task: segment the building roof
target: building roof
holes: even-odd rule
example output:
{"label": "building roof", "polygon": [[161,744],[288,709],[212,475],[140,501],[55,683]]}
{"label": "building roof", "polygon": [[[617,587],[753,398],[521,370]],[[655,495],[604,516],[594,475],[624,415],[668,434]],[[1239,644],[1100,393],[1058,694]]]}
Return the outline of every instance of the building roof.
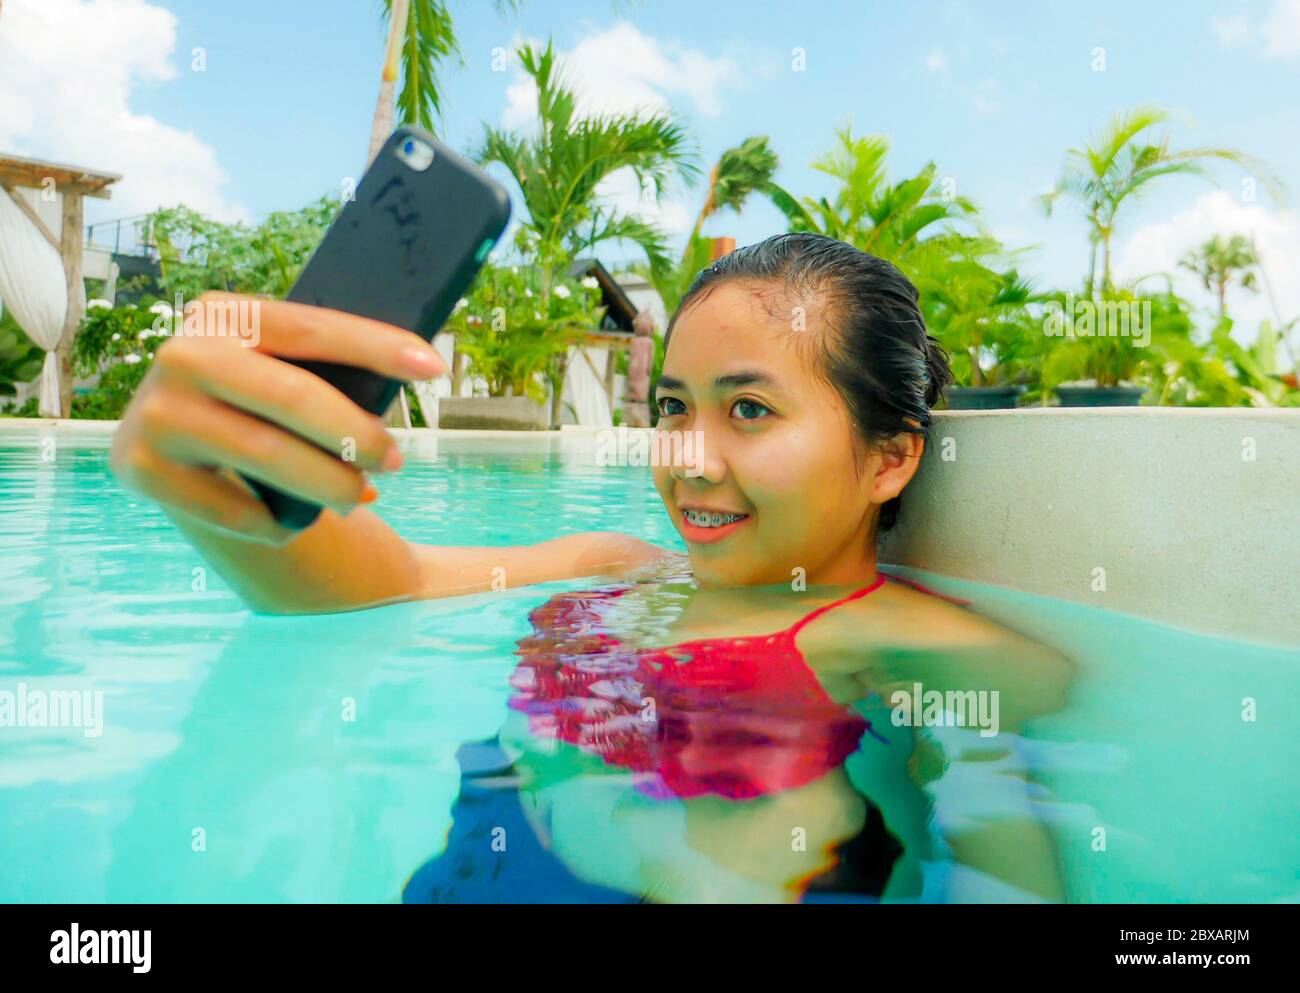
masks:
{"label": "building roof", "polygon": [[630,336],[634,336],[633,321],[640,310],[609,271],[597,259],[575,259],[565,272],[568,277],[577,280],[593,275],[600,285],[604,305],[607,309],[601,330],[614,333],[625,333]]}
{"label": "building roof", "polygon": [[57,189],[73,190],[88,196],[104,199],[112,198],[109,187],[121,179],[120,175],[92,170],[79,166],[56,163],[0,153],[0,185],[37,188],[42,187],[47,179],[53,179]]}

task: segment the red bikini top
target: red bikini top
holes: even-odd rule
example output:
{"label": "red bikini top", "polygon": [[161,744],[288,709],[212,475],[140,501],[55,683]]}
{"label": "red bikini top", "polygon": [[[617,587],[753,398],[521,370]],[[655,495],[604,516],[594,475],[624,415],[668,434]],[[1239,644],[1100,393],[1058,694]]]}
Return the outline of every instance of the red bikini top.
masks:
{"label": "red bikini top", "polygon": [[830,699],[799,650],[795,640],[802,627],[831,609],[865,596],[892,579],[940,596],[910,581],[881,573],[871,585],[814,610],[788,628],[769,635],[696,640],[661,649],[632,649],[605,631],[608,606],[632,586],[559,594],[530,613],[535,634],[520,641],[517,652],[523,659],[509,681],[516,692],[509,706],[527,714],[532,734],[564,741],[636,774],[636,786],[651,796],[687,798],[711,793],[734,799],[747,799],[803,785],[839,766],[856,749],[864,731],[889,744],[859,713]]}

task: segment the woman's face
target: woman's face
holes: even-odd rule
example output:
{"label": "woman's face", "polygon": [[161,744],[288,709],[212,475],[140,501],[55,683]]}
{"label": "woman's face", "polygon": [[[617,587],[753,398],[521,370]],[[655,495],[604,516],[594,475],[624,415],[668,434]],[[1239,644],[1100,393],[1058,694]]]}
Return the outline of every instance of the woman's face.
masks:
{"label": "woman's face", "polygon": [[[823,310],[817,301],[790,301],[776,286],[746,282],[721,283],[681,315],[672,333],[654,400],[659,408],[658,432],[697,432],[690,465],[655,465],[654,483],[687,546],[696,578],[706,587],[787,584],[801,576],[809,584],[859,584],[874,577],[875,551],[871,536],[879,505],[899,493],[914,471],[921,444],[910,435],[901,436],[903,457],[890,450],[866,453],[861,475],[855,473],[854,431],[843,399],[811,368],[820,346],[815,339],[798,343],[796,336],[823,334]],[[698,527],[684,514],[687,509],[745,515],[741,521],[717,529]]]}

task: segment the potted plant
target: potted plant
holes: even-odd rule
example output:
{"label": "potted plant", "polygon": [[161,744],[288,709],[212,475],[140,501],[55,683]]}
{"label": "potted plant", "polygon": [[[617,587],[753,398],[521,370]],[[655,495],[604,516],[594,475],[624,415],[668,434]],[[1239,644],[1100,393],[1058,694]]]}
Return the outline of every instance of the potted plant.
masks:
{"label": "potted plant", "polygon": [[454,428],[545,430],[550,426],[550,413],[546,405],[548,390],[562,388],[562,367],[570,346],[581,343],[587,333],[598,326],[603,313],[598,289],[574,280],[548,274],[544,266],[485,266],[468,297],[459,303],[444,328],[455,335],[457,354],[468,357],[467,375],[483,380],[483,396],[442,398],[439,405],[439,427]]}
{"label": "potted plant", "polygon": [[1043,386],[1055,393],[1063,407],[1137,406],[1148,391],[1147,384],[1175,349],[1186,349],[1192,324],[1185,303],[1170,290],[1157,294],[1140,294],[1133,285],[1077,296],[1070,292],[1053,294],[1044,302],[1043,333],[1053,343],[1044,362]]}
{"label": "potted plant", "polygon": [[928,328],[949,353],[955,384],[945,393],[948,409],[1014,409],[1025,388],[1018,380],[1035,330],[1027,306],[1033,297],[1030,285],[1013,269],[1001,273],[979,260],[991,247],[981,242],[982,251],[978,249],[946,262],[933,274],[917,278]]}

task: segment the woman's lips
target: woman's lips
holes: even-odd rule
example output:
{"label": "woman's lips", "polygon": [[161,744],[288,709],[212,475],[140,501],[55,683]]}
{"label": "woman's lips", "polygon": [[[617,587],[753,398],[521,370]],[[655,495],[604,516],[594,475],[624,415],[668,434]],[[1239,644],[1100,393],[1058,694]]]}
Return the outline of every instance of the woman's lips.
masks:
{"label": "woman's lips", "polygon": [[702,527],[689,522],[683,509],[681,513],[681,527],[683,536],[687,541],[703,544],[708,544],[720,541],[734,533],[737,529],[748,523],[752,518],[748,515],[728,524],[716,527]]}

